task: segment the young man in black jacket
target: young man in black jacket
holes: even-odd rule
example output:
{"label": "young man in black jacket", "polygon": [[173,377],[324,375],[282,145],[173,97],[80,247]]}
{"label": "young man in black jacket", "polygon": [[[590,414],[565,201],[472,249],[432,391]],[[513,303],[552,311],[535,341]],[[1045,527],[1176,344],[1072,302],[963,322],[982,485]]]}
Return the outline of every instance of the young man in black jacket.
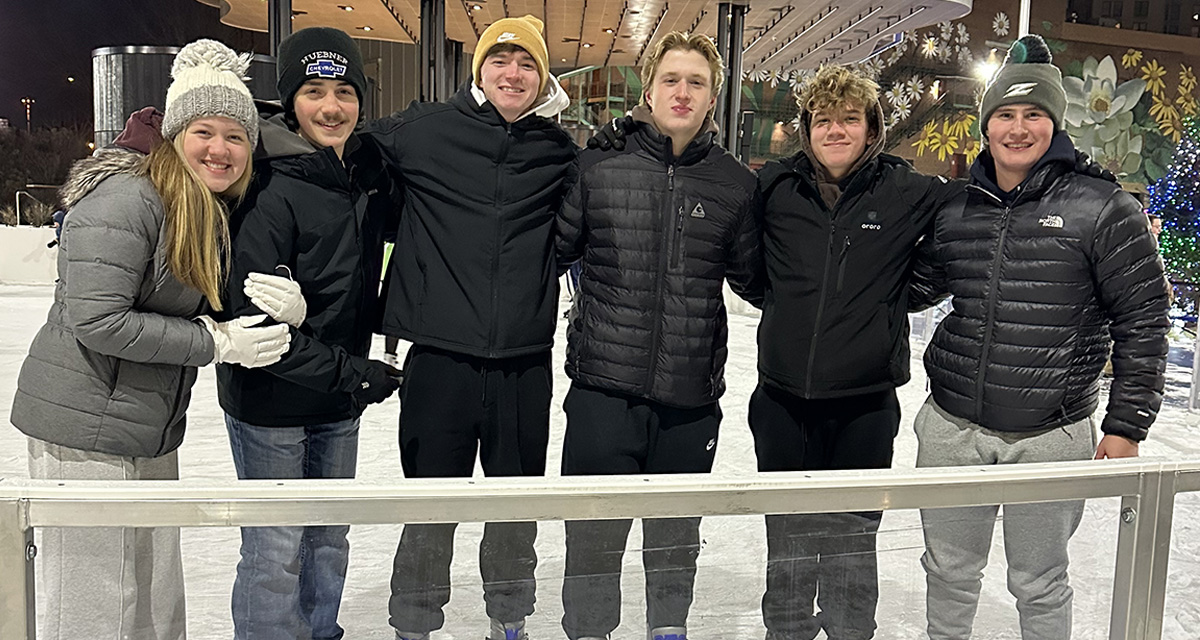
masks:
{"label": "young man in black jacket", "polygon": [[[895,389],[909,380],[907,292],[911,258],[935,211],[963,188],[942,178],[921,175],[899,157],[882,154],[884,128],[876,83],[860,73],[843,67],[825,67],[799,87],[802,150],[792,157],[765,165],[757,176],[765,203],[763,250],[768,280],[758,336],[760,381],[748,408],[760,471],[779,471],[889,468],[901,413]],[[762,612],[770,640],[811,640],[823,629],[830,640],[872,638],[878,590],[875,543],[881,512],[860,513],[767,516],[768,564]],[[821,611],[814,616],[814,597]]]}
{"label": "young man in black jacket", "polygon": [[[708,473],[713,465],[721,415],[718,399],[724,393],[727,327],[722,285],[727,278],[733,290],[757,306],[761,301],[760,235],[754,174],[716,142],[711,112],[723,78],[723,61],[708,36],[673,32],[661,37],[641,70],[645,90],[621,151],[586,150],[581,157],[579,179],[571,191],[558,221],[559,262],[564,265],[580,260],[582,271],[568,331],[567,373],[573,382],[564,404],[567,419],[562,475]],[[620,572],[630,520],[567,521],[563,628],[571,640],[605,639],[620,624]],[[684,640],[699,547],[699,518],[647,519],[643,524],[649,636],[652,640]]]}
{"label": "young man in black jacket", "polygon": [[[253,185],[231,221],[232,246],[227,308],[235,315],[256,314],[261,306],[292,326],[292,350],[277,364],[257,370],[219,364],[218,386],[239,479],[350,478],[355,475],[359,420],[365,405],[386,399],[398,388],[397,370],[367,358],[375,324],[384,231],[393,219],[388,195],[389,185],[378,153],[354,135],[365,82],[358,46],[341,30],[310,27],[282,41],[277,71],[283,111],[261,121]],[[243,527],[241,558],[233,591],[234,633],[239,640],[343,637],[337,617],[349,554],[346,525],[325,527]],[[250,272],[279,273],[285,277],[265,277]],[[242,287],[248,273],[253,283]]]}
{"label": "young man in black jacket", "polygon": [[[981,108],[985,148],[972,167],[968,189],[937,215],[934,228],[923,242],[910,304],[917,310],[950,293],[953,309],[938,327],[924,355],[932,394],[916,417],[919,467],[1049,462],[1136,456],[1161,404],[1168,344],[1168,291],[1155,241],[1139,204],[1116,183],[1077,171],[1075,150],[1062,124],[1067,102],[1061,76],[1040,36],[1026,36],[1013,45],[1003,66],[984,93]],[[1068,582],[1068,541],[1080,523],[1085,502],[1081,501],[1004,505],[1003,525],[1009,589],[1017,600],[1022,639],[1045,640],[1071,638],[1072,590]],[[921,561],[927,573],[927,621],[930,640],[945,640],[970,637],[999,506],[921,510],[927,550]],[[1111,339],[1113,378],[1099,444],[1091,417],[1098,404],[1099,380]]]}
{"label": "young man in black jacket", "polygon": [[[552,235],[554,220],[574,170],[577,150],[567,133],[549,118],[569,102],[549,73],[541,22],[530,16],[498,20],[482,34],[474,55],[474,78],[446,103],[415,104],[402,113],[374,122],[371,128],[391,164],[403,178],[404,207],[390,269],[383,323],[384,333],[412,341],[405,363],[406,381],[401,392],[400,449],[405,477],[471,477],[478,452],[486,476],[537,476],[544,475],[551,391],[550,357],[558,294]],[[389,622],[405,640],[421,639],[444,624],[443,606],[449,601],[454,524],[405,526],[395,557]],[[492,639],[524,639],[524,620],[534,609],[535,522],[486,524],[479,558]]]}

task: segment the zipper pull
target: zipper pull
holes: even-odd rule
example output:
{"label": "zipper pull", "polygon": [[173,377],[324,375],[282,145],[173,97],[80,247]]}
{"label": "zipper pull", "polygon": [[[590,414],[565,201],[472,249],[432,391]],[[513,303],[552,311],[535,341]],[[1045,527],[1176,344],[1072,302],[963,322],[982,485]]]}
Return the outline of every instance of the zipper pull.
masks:
{"label": "zipper pull", "polygon": [[684,207],[681,205],[678,210],[677,223],[677,233],[681,233],[683,229],[684,223]]}
{"label": "zipper pull", "polygon": [[847,253],[849,248],[851,244],[851,240],[848,234],[845,238],[843,246],[840,254],[839,255],[839,259],[844,258]]}
{"label": "zipper pull", "polygon": [[674,187],[674,178],[675,166],[671,164],[668,168],[668,176],[669,180],[668,185],[669,190],[673,191]]}

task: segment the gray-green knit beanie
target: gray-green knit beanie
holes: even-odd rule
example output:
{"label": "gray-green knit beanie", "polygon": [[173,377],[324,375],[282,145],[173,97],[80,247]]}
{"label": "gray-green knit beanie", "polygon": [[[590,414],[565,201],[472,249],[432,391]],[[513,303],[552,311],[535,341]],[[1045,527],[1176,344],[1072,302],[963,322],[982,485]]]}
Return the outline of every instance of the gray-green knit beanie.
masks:
{"label": "gray-green knit beanie", "polygon": [[1061,71],[1052,64],[1052,55],[1043,39],[1036,35],[1026,35],[1012,44],[1001,67],[985,90],[981,103],[980,129],[986,142],[987,123],[993,113],[1000,107],[1015,104],[1033,104],[1045,110],[1053,120],[1056,131],[1062,129],[1067,100],[1063,86]]}

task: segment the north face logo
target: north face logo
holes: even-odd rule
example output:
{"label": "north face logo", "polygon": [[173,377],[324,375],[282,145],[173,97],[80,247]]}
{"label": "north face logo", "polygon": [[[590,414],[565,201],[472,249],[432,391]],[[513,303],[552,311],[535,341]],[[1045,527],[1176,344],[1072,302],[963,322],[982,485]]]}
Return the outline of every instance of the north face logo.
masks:
{"label": "north face logo", "polygon": [[1051,228],[1063,228],[1064,224],[1064,220],[1060,216],[1051,214],[1039,220],[1039,224],[1044,227]]}
{"label": "north face logo", "polygon": [[705,218],[705,212],[703,208],[701,203],[697,203],[690,215],[694,218]]}
{"label": "north face logo", "polygon": [[1010,86],[1002,98],[1009,98],[1029,95],[1037,86],[1038,82],[1028,82],[1026,83],[1017,83]]}

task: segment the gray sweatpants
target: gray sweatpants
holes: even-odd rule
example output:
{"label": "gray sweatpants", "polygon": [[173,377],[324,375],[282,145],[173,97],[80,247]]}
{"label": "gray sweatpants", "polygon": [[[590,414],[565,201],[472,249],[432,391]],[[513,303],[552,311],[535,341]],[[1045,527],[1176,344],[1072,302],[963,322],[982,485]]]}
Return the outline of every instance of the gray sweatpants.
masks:
{"label": "gray sweatpants", "polygon": [[[184,584],[178,528],[132,528],[100,527],[92,528],[48,528],[41,530],[38,560],[41,571],[37,603],[43,625],[37,637],[52,640],[183,640],[186,636]],[[174,452],[157,458],[133,458],[73,449],[30,438],[29,442],[29,472],[32,479],[95,480],[178,480],[177,456]]]}
{"label": "gray sweatpants", "polygon": [[[1005,552],[1008,563],[1008,589],[1016,598],[1023,640],[1065,640],[1071,637],[1073,591],[1068,582],[1068,541],[1079,526],[1084,506],[1083,500],[1041,503],[1004,505],[1003,532]],[[927,575],[927,629],[930,640],[965,640],[970,638],[999,505],[921,510],[926,549],[921,561]],[[1096,448],[1095,428],[1090,418],[1058,428],[1033,433],[1012,433],[993,431],[946,413],[929,398],[918,413],[914,424],[918,440],[917,467],[929,467],[1029,463],[1090,459]]]}

